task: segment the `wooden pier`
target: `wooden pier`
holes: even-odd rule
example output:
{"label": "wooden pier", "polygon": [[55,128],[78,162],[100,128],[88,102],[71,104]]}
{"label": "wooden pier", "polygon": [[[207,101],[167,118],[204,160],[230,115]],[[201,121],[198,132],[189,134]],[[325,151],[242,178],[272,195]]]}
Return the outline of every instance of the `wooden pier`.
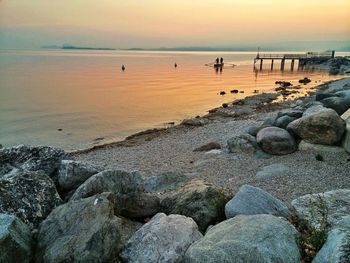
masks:
{"label": "wooden pier", "polygon": [[256,68],[256,63],[260,60],[260,64],[259,68],[261,72],[262,69],[264,60],[268,60],[271,61],[271,70],[273,70],[275,60],[276,61],[280,61],[280,67],[281,71],[283,71],[285,67],[285,62],[287,61],[291,61],[291,70],[293,71],[294,69],[295,61],[298,61],[298,67],[299,67],[304,64],[309,59],[314,59],[321,58],[325,59],[334,58],[335,52],[336,51],[326,51],[324,52],[309,52],[302,54],[285,54],[269,53],[271,54],[262,53],[262,54],[258,52],[256,57],[254,59],[254,68]]}

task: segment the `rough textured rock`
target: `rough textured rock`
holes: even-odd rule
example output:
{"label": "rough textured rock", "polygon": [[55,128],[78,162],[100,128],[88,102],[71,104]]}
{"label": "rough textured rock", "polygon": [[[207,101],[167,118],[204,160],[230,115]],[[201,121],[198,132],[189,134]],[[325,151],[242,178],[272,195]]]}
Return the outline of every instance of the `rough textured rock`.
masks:
{"label": "rough textured rock", "polygon": [[62,202],[57,192],[53,181],[42,171],[38,172],[15,170],[10,173],[0,178],[0,212],[16,215],[18,217],[31,228],[37,228],[40,222],[45,219],[54,208]]}
{"label": "rough textured rock", "polygon": [[194,118],[190,119],[185,119],[181,124],[188,126],[202,126],[209,123],[209,120],[204,118]]}
{"label": "rough textured rock", "polygon": [[246,215],[265,214],[269,214],[284,217],[288,219],[290,215],[289,209],[284,203],[267,192],[259,188],[248,185],[243,185],[239,190],[237,194],[225,205],[225,213],[227,218],[231,218],[241,214]]}
{"label": "rough textured rock", "polygon": [[289,125],[288,124],[297,119],[296,117],[292,117],[287,115],[285,115],[280,117],[276,120],[275,125],[276,126],[280,128],[285,129],[287,129],[285,128]]}
{"label": "rough textured rock", "polygon": [[95,165],[78,161],[70,160],[62,160],[59,170],[58,177],[58,181],[61,188],[67,190],[75,189],[93,175],[104,170],[102,167]]}
{"label": "rough textured rock", "polygon": [[127,194],[118,196],[116,202],[116,213],[119,215],[124,216],[128,218],[135,219],[141,219],[151,217],[160,211],[161,207],[160,204],[160,200],[158,196],[154,194],[139,192],[141,193]]}
{"label": "rough textured rock", "polygon": [[193,151],[197,152],[195,151],[209,151],[215,149],[221,149],[221,145],[217,142],[210,142],[208,143],[203,145],[193,150]]}
{"label": "rough textured rock", "polygon": [[177,187],[187,181],[188,181],[188,177],[184,174],[176,172],[165,172],[155,176],[144,179],[144,189],[149,192],[161,192],[163,191],[176,189]]}
{"label": "rough textured rock", "polygon": [[23,145],[13,147],[9,148],[4,148],[0,149],[0,163],[7,163],[16,168],[25,170],[34,171],[43,170],[48,175],[55,181],[57,180],[57,173],[56,173],[61,161],[67,154],[61,149],[51,147],[47,146],[36,146],[38,147]]}
{"label": "rough textured rock", "polygon": [[283,129],[276,127],[268,127],[259,131],[257,135],[257,142],[262,149],[264,151],[270,154],[279,155],[289,154],[297,150],[297,145],[295,139],[290,133]]}
{"label": "rough textured rock", "polygon": [[284,116],[288,116],[294,118],[298,118],[302,117],[303,111],[299,110],[291,109],[287,109],[280,111],[277,115],[277,119]]}
{"label": "rough textured rock", "polygon": [[320,101],[326,98],[337,96],[339,96],[334,93],[318,93],[320,94],[316,94],[315,99],[316,101]]}
{"label": "rough textured rock", "polygon": [[158,263],[167,262],[167,263],[174,262],[181,262],[188,247],[194,242],[202,237],[202,235],[198,230],[196,223],[190,218],[179,215],[171,215],[167,216],[162,213],[160,213],[155,216],[135,233],[127,243],[124,250],[121,255],[124,262],[140,262],[147,263],[160,262]]}
{"label": "rough textured rock", "polygon": [[260,129],[261,124],[253,124],[251,125],[250,125],[244,130],[245,132],[246,133],[251,135],[255,137]]}
{"label": "rough textured rock", "polygon": [[340,115],[342,115],[346,110],[350,108],[350,97],[332,97],[324,99],[321,102],[323,103],[324,107],[333,109],[334,110]]}
{"label": "rough textured rock", "polygon": [[111,193],[104,193],[88,198],[69,202],[56,208],[40,226],[38,237],[38,243],[36,257],[36,262],[43,262],[47,263],[54,262],[113,262],[121,248],[121,221],[113,214],[114,210],[113,197]]}
{"label": "rough textured rock", "polygon": [[304,117],[317,113],[318,113],[322,111],[327,110],[327,108],[326,108],[322,105],[316,105],[311,107],[310,107],[305,110],[303,114],[303,118]]}
{"label": "rough textured rock", "polygon": [[21,220],[14,216],[13,215],[3,214],[0,213],[0,262],[6,263],[9,262],[26,263],[30,263],[32,258],[32,237],[31,232],[28,226],[24,224]]}
{"label": "rough textured rock", "polygon": [[337,143],[340,141],[345,130],[345,121],[341,119],[335,111],[331,109],[327,109],[319,112],[296,120],[292,122],[288,125],[287,130],[295,134],[307,142],[311,143],[328,145],[332,145]]}
{"label": "rough textured rock", "polygon": [[299,263],[301,258],[298,246],[298,233],[294,227],[285,220],[276,217],[271,215],[252,215],[248,216],[242,215],[222,222],[216,225],[209,230],[204,237],[190,246],[185,255],[184,263],[193,263],[212,262],[229,263],[233,262],[242,263]]}
{"label": "rough textured rock", "polygon": [[303,141],[301,141],[298,146],[298,149],[301,151],[307,151],[309,150],[314,152],[323,153],[332,153],[343,152],[345,151],[342,147],[336,146],[323,145],[319,144],[314,144]]}
{"label": "rough textured rock", "polygon": [[346,151],[350,153],[350,109],[348,110],[340,117],[345,121],[346,125],[346,126],[343,139],[342,142],[342,146]]}
{"label": "rough textured rock", "polygon": [[302,221],[308,228],[313,229],[320,229],[322,230],[325,225],[330,226],[334,225],[341,219],[345,216],[350,215],[350,190],[344,189],[340,189],[323,193],[315,194],[311,194],[305,195],[296,199],[292,201],[292,205],[294,208],[299,221]]}
{"label": "rough textured rock", "polygon": [[227,141],[227,146],[229,150],[229,152],[234,153],[238,153],[242,152],[249,153],[254,153],[257,149],[258,151],[259,147],[256,141],[255,137],[247,133],[248,134],[243,134],[236,136],[232,138]]}
{"label": "rough textured rock", "polygon": [[162,211],[168,214],[181,214],[193,218],[196,222],[200,230],[204,232],[208,226],[217,222],[225,218],[224,211],[224,206],[228,199],[225,193],[220,189],[215,188],[215,187],[200,180],[195,180],[188,183],[184,186],[174,193],[168,196],[161,201]]}
{"label": "rough textured rock", "polygon": [[328,234],[327,238],[325,243],[312,262],[315,263],[330,263],[328,262],[337,263],[345,263],[350,262],[350,215],[346,216],[336,224]]}
{"label": "rough textured rock", "polygon": [[107,170],[102,172],[101,172],[94,175],[85,181],[75,192],[71,198],[71,200],[76,200],[82,198],[88,197],[99,193],[106,192],[112,192],[117,195],[120,194],[130,194],[143,191],[143,180],[141,174],[138,172],[127,172],[123,170]]}
{"label": "rough textured rock", "polygon": [[262,170],[258,171],[256,174],[256,178],[259,179],[269,179],[276,176],[288,174],[290,171],[290,169],[285,165],[284,164],[276,163],[277,164],[273,164],[263,167]]}

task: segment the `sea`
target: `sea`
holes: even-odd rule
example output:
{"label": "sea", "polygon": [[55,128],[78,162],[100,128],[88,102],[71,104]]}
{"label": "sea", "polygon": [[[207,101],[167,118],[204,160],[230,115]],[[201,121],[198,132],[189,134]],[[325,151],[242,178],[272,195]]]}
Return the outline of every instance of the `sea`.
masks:
{"label": "sea", "polygon": [[[261,71],[259,63],[254,69],[254,58],[257,52],[204,52],[89,50],[36,49],[38,50],[0,50],[0,144],[6,147],[21,144],[57,146],[69,151],[89,148],[93,146],[122,140],[127,136],[146,129],[166,127],[180,122],[184,119],[206,114],[208,110],[229,102],[249,96],[257,92],[274,92],[276,80],[290,81],[297,86],[300,78],[309,77],[312,81],[307,88],[317,85],[329,80],[340,78],[342,76],[330,76],[327,71],[316,69],[298,69],[298,63],[291,71],[291,65],[287,63],[284,71],[280,71],[280,63],[275,61],[273,70],[266,60]],[[212,65],[216,57],[223,57],[225,64],[222,69],[215,69]],[[243,92],[232,94],[233,88]],[[350,55],[348,52],[335,55]],[[226,95],[220,95],[220,91],[225,91]],[[125,72],[120,68],[125,64]]]}

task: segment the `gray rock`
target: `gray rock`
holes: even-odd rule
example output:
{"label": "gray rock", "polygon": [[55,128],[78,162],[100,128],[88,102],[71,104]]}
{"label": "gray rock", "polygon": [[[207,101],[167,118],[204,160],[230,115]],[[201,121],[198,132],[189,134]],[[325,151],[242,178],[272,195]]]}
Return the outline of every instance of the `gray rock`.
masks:
{"label": "gray rock", "polygon": [[47,146],[34,146],[20,145],[14,147],[8,148],[4,148],[0,149],[0,163],[7,163],[12,166],[16,168],[31,171],[36,171],[43,170],[48,175],[56,182],[57,180],[57,169],[59,168],[61,160],[66,157],[66,153],[61,149],[51,147]]}
{"label": "gray rock", "polygon": [[191,119],[186,119],[182,121],[184,122],[180,123],[187,126],[201,126],[205,125],[209,123],[209,120],[204,118],[193,118]]}
{"label": "gray rock", "polygon": [[295,140],[293,136],[287,131],[283,129],[276,127],[268,127],[259,131],[257,135],[257,141],[258,145],[262,148],[262,150],[270,154],[276,155],[280,155],[289,154],[297,150],[297,145]]}
{"label": "gray rock", "polygon": [[102,167],[95,165],[78,161],[70,160],[62,160],[59,170],[58,177],[58,182],[61,188],[67,190],[75,189],[93,175],[104,170]]}
{"label": "gray rock", "polygon": [[341,189],[317,194],[311,194],[305,195],[296,199],[292,201],[292,205],[294,208],[299,221],[301,221],[307,228],[320,230],[324,230],[324,227],[328,227],[334,225],[345,216],[350,215],[350,190],[344,189]]}
{"label": "gray rock", "polygon": [[257,149],[258,151],[259,147],[256,141],[255,137],[247,133],[248,134],[241,134],[232,138],[227,141],[227,145],[229,152],[234,153],[238,153],[242,152],[249,153],[254,153]]}
{"label": "gray rock", "polygon": [[337,115],[342,115],[344,112],[350,108],[350,97],[331,97],[329,98],[323,99],[321,102],[323,103],[324,107],[333,109],[334,110],[339,114]]}
{"label": "gray rock", "polygon": [[214,263],[218,262],[223,263],[247,263],[299,263],[301,258],[298,246],[298,233],[294,227],[285,220],[276,217],[271,215],[242,215],[222,222],[216,225],[209,230],[204,237],[190,246],[185,255],[184,263],[195,263],[210,262]]}
{"label": "gray rock", "polygon": [[113,262],[121,248],[121,224],[120,219],[113,214],[114,210],[113,197],[111,193],[104,193],[88,198],[69,202],[56,208],[40,226],[38,237],[38,243],[36,253],[36,262],[40,263],[43,262],[47,263],[60,262]]}
{"label": "gray rock", "polygon": [[245,132],[245,133],[249,134],[255,137],[260,129],[261,125],[262,124],[253,124],[249,126],[244,130]]}
{"label": "gray rock", "polygon": [[181,214],[193,218],[202,232],[205,232],[208,226],[217,222],[225,218],[224,211],[224,206],[228,199],[225,193],[220,189],[215,188],[215,187],[200,180],[193,180],[173,193],[166,197],[161,201],[162,211],[168,214]]}
{"label": "gray rock", "polygon": [[194,152],[201,151],[209,151],[215,149],[221,149],[221,145],[219,143],[215,142],[210,142],[208,143],[203,145],[193,150]]}
{"label": "gray rock", "polygon": [[311,151],[319,153],[336,153],[345,152],[345,149],[341,147],[337,146],[333,146],[317,144],[314,144],[303,141],[301,141],[298,146],[298,149],[301,151]]}
{"label": "gray rock", "polygon": [[303,112],[299,110],[291,109],[287,109],[280,111],[277,115],[277,119],[284,116],[288,116],[294,118],[300,118],[302,116]]}
{"label": "gray rock", "polygon": [[339,96],[340,97],[350,97],[350,90],[343,90],[345,91],[340,91],[335,93],[335,95]]}
{"label": "gray rock", "polygon": [[267,127],[273,127],[275,126],[276,118],[277,120],[277,115],[272,115],[274,116],[271,116],[265,119],[264,121],[259,128],[259,132],[262,128],[263,129]]}
{"label": "gray rock", "polygon": [[6,174],[11,172],[12,170],[17,169],[11,165],[10,164],[5,162],[1,162],[0,165],[0,177]]}
{"label": "gray rock", "polygon": [[3,214],[0,213],[0,262],[6,263],[8,262],[27,263],[31,262],[32,256],[32,237],[31,232],[28,226],[24,224],[21,220],[14,216],[13,215]]}
{"label": "gray rock", "polygon": [[335,94],[336,93],[318,93],[320,94],[316,94],[315,99],[316,101],[320,101],[326,98],[337,96],[340,96]]}
{"label": "gray rock", "polygon": [[345,263],[350,262],[350,215],[346,216],[336,224],[328,234],[327,238],[325,243],[315,257],[312,262],[315,263],[330,263],[328,262],[337,263]]}
{"label": "gray rock", "polygon": [[313,114],[318,113],[322,111],[327,110],[327,108],[326,108],[322,105],[315,105],[313,106],[308,108],[304,111],[303,116],[304,117],[309,116]]}
{"label": "gray rock", "polygon": [[144,179],[144,189],[149,192],[160,192],[164,191],[173,190],[177,188],[180,185],[188,181],[188,177],[184,174],[177,172],[165,172],[155,176]]}
{"label": "gray rock", "polygon": [[252,158],[255,160],[260,160],[269,159],[273,157],[273,155],[266,153],[265,152],[261,150],[257,150],[253,155]]}
{"label": "gray rock", "polygon": [[171,215],[167,216],[162,213],[160,213],[155,216],[135,233],[127,243],[124,250],[121,255],[123,262],[141,262],[145,263],[162,262],[181,262],[186,251],[191,244],[202,237],[202,235],[198,230],[196,223],[190,218],[179,215]]}
{"label": "gray rock", "polygon": [[127,194],[123,195],[118,195],[116,205],[116,213],[119,215],[124,216],[128,218],[135,219],[140,219],[147,218],[151,217],[160,211],[161,207],[160,205],[160,201],[159,197],[155,194],[147,193],[140,192],[140,193]]}
{"label": "gray rock", "polygon": [[36,172],[30,171],[15,170],[0,179],[0,213],[5,213],[15,215],[18,217],[32,229],[37,228],[40,222],[45,219],[52,210],[62,202],[56,190],[54,183],[44,172],[40,171]]}
{"label": "gray rock", "polygon": [[329,145],[334,145],[340,141],[345,130],[345,121],[341,119],[335,111],[331,109],[327,109],[319,112],[296,120],[292,122],[288,125],[287,130],[295,134],[307,142],[311,143]]}
{"label": "gray rock", "polygon": [[238,215],[245,215],[268,214],[284,217],[288,219],[290,217],[290,213],[288,207],[284,203],[267,192],[259,188],[248,185],[243,185],[239,190],[237,194],[225,205],[225,210],[226,218],[230,218],[234,217]]}
{"label": "gray rock", "polygon": [[269,179],[269,178],[281,175],[284,175],[290,172],[290,169],[286,166],[282,164],[278,163],[274,164],[273,164],[263,167],[262,170],[257,172],[255,177],[258,179]]}
{"label": "gray rock", "polygon": [[111,192],[116,195],[121,194],[130,194],[143,191],[143,178],[139,172],[127,172],[123,170],[107,170],[102,172],[101,172],[94,175],[88,179],[81,185],[80,185],[71,198],[71,200],[76,200],[82,198],[88,197],[100,193],[107,192]]}
{"label": "gray rock", "polygon": [[283,129],[286,129],[287,125],[298,118],[287,116],[289,115],[285,115],[281,117],[280,117],[276,120],[275,125],[276,126]]}

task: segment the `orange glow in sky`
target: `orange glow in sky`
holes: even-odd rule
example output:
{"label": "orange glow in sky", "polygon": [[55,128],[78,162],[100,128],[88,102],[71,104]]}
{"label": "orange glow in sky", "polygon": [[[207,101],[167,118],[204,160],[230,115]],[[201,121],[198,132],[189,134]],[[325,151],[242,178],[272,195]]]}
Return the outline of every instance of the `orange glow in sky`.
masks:
{"label": "orange glow in sky", "polygon": [[290,41],[348,41],[350,37],[350,0],[225,0],[179,0],[175,1],[161,0],[73,0],[48,1],[44,0],[0,0],[0,32],[10,39],[17,32],[22,35],[21,41],[33,41],[38,38],[46,44],[50,44],[52,40],[62,43],[71,41],[89,45],[93,44],[109,46],[126,47],[138,46],[142,47],[183,46],[193,45],[202,46],[228,46],[234,44],[243,44],[249,41],[257,42]]}

